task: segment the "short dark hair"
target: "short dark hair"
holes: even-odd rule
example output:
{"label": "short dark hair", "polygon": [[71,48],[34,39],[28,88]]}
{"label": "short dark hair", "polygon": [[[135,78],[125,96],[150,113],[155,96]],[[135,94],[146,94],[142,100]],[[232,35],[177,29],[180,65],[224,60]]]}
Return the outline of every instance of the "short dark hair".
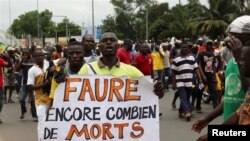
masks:
{"label": "short dark hair", "polygon": [[32,56],[35,56],[35,54],[38,50],[39,51],[43,52],[43,49],[41,48],[35,48],[33,52],[32,51]]}
{"label": "short dark hair", "polygon": [[93,35],[89,34],[84,35],[82,38],[82,42],[81,40],[82,44],[85,40],[85,38],[89,36],[89,37],[93,37],[94,39]]}
{"label": "short dark hair", "polygon": [[78,41],[74,38],[72,38],[69,40],[69,44],[70,43],[74,41]]}
{"label": "short dark hair", "polygon": [[82,46],[83,48],[83,44],[77,41],[72,41],[74,42],[70,42],[68,45],[68,47],[76,45]]}
{"label": "short dark hair", "polygon": [[55,44],[56,50],[62,50],[62,46],[60,44],[56,44],[56,46]]}

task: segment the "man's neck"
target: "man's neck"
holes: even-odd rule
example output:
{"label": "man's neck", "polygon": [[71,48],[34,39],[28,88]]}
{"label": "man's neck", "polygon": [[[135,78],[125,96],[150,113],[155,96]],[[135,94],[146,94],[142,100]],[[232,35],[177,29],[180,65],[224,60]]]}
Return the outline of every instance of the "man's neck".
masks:
{"label": "man's neck", "polygon": [[147,55],[147,53],[142,53],[141,52],[142,56],[146,57]]}
{"label": "man's neck", "polygon": [[116,64],[118,60],[116,57],[117,56],[105,56],[107,57],[102,57],[101,60],[104,65],[108,66],[109,70],[110,69],[115,65],[116,65]]}
{"label": "man's neck", "polygon": [[39,66],[39,68],[43,69],[43,63],[39,64],[35,64]]}
{"label": "man's neck", "polygon": [[80,64],[74,65],[70,64],[69,66],[70,72],[74,74],[78,73],[81,68],[83,65],[83,63],[78,63]]}

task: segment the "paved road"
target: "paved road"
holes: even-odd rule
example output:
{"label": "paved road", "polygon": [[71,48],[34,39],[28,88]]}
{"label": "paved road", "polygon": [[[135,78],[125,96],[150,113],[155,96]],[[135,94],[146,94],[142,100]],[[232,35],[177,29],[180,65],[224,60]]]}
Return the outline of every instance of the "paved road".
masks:
{"label": "paved road", "polygon": [[[203,112],[204,113],[200,114],[194,113],[194,115],[190,122],[188,122],[183,119],[178,119],[178,112],[171,109],[171,103],[173,96],[173,91],[169,91],[171,92],[166,93],[163,99],[160,100],[160,111],[164,114],[160,120],[160,137],[161,141],[195,141],[199,136],[199,134],[194,132],[190,130],[193,123],[199,118],[205,115],[212,110],[212,104],[202,104]],[[32,118],[30,114],[27,114],[24,120],[19,120],[20,109],[19,104],[17,99],[13,98],[17,102],[13,104],[10,103],[6,104],[5,103],[2,113],[3,124],[0,125],[0,141],[37,141],[37,136],[36,123],[32,121]],[[222,116],[213,121],[211,124],[218,124],[222,122]],[[206,132],[208,129],[204,129],[201,134]]]}

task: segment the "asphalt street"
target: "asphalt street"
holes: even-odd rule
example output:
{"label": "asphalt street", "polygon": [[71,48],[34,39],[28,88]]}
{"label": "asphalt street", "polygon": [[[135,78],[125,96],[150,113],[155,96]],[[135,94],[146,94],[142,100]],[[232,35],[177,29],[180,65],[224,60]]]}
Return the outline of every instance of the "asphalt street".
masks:
{"label": "asphalt street", "polygon": [[[190,122],[188,122],[184,119],[178,118],[178,113],[176,110],[172,110],[171,106],[171,102],[173,98],[174,92],[171,90],[165,94],[164,98],[160,100],[160,112],[164,113],[160,120],[160,141],[194,141],[202,134],[207,133],[207,127],[199,134],[192,131],[191,128],[192,124],[198,119],[207,114],[212,110],[212,104],[206,104],[202,103],[202,107],[203,113],[197,113],[193,112],[193,115]],[[19,119],[20,111],[20,107],[18,102],[18,98],[14,98],[15,94],[14,93],[13,99],[16,103],[10,103],[4,104],[2,115],[3,124],[0,124],[0,141],[37,141],[37,123],[32,121],[32,117],[30,113],[26,114],[25,118],[22,120]],[[222,115],[210,123],[211,124],[218,124],[222,123]],[[177,99],[177,106],[179,105],[179,101]],[[29,105],[26,106],[29,108]]]}

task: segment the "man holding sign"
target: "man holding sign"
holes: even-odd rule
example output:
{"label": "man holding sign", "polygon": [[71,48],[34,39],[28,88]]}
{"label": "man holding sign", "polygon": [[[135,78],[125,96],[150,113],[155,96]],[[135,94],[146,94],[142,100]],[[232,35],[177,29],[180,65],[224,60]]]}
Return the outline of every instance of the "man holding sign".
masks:
{"label": "man holding sign", "polygon": [[[118,48],[118,40],[115,34],[110,32],[105,32],[100,39],[99,48],[103,56],[96,61],[90,64],[85,64],[81,69],[78,74],[84,75],[89,74],[98,74],[102,75],[121,76],[127,76],[131,78],[137,78],[143,76],[143,75],[139,70],[134,67],[120,62],[116,56],[116,55]],[[159,81],[155,83],[154,88],[154,93],[160,98],[162,98],[164,94],[162,82]],[[93,73],[92,73],[88,71],[93,71]]]}
{"label": "man holding sign", "polygon": [[48,140],[52,141],[63,140],[70,140],[74,141],[87,140],[94,140],[98,141],[102,140],[127,141],[152,141],[150,140],[159,141],[159,113],[158,98],[153,95],[152,89],[154,89],[154,93],[161,98],[164,94],[163,90],[163,86],[161,82],[154,83],[154,86],[148,81],[143,78],[143,74],[138,70],[135,67],[118,62],[120,61],[116,58],[117,46],[117,38],[115,34],[109,32],[102,35],[99,48],[103,56],[99,60],[83,66],[79,72],[80,75],[72,75],[66,78],[65,83],[61,83],[55,91],[53,106],[48,113],[45,121],[41,126],[45,134],[40,134],[41,140]]}

